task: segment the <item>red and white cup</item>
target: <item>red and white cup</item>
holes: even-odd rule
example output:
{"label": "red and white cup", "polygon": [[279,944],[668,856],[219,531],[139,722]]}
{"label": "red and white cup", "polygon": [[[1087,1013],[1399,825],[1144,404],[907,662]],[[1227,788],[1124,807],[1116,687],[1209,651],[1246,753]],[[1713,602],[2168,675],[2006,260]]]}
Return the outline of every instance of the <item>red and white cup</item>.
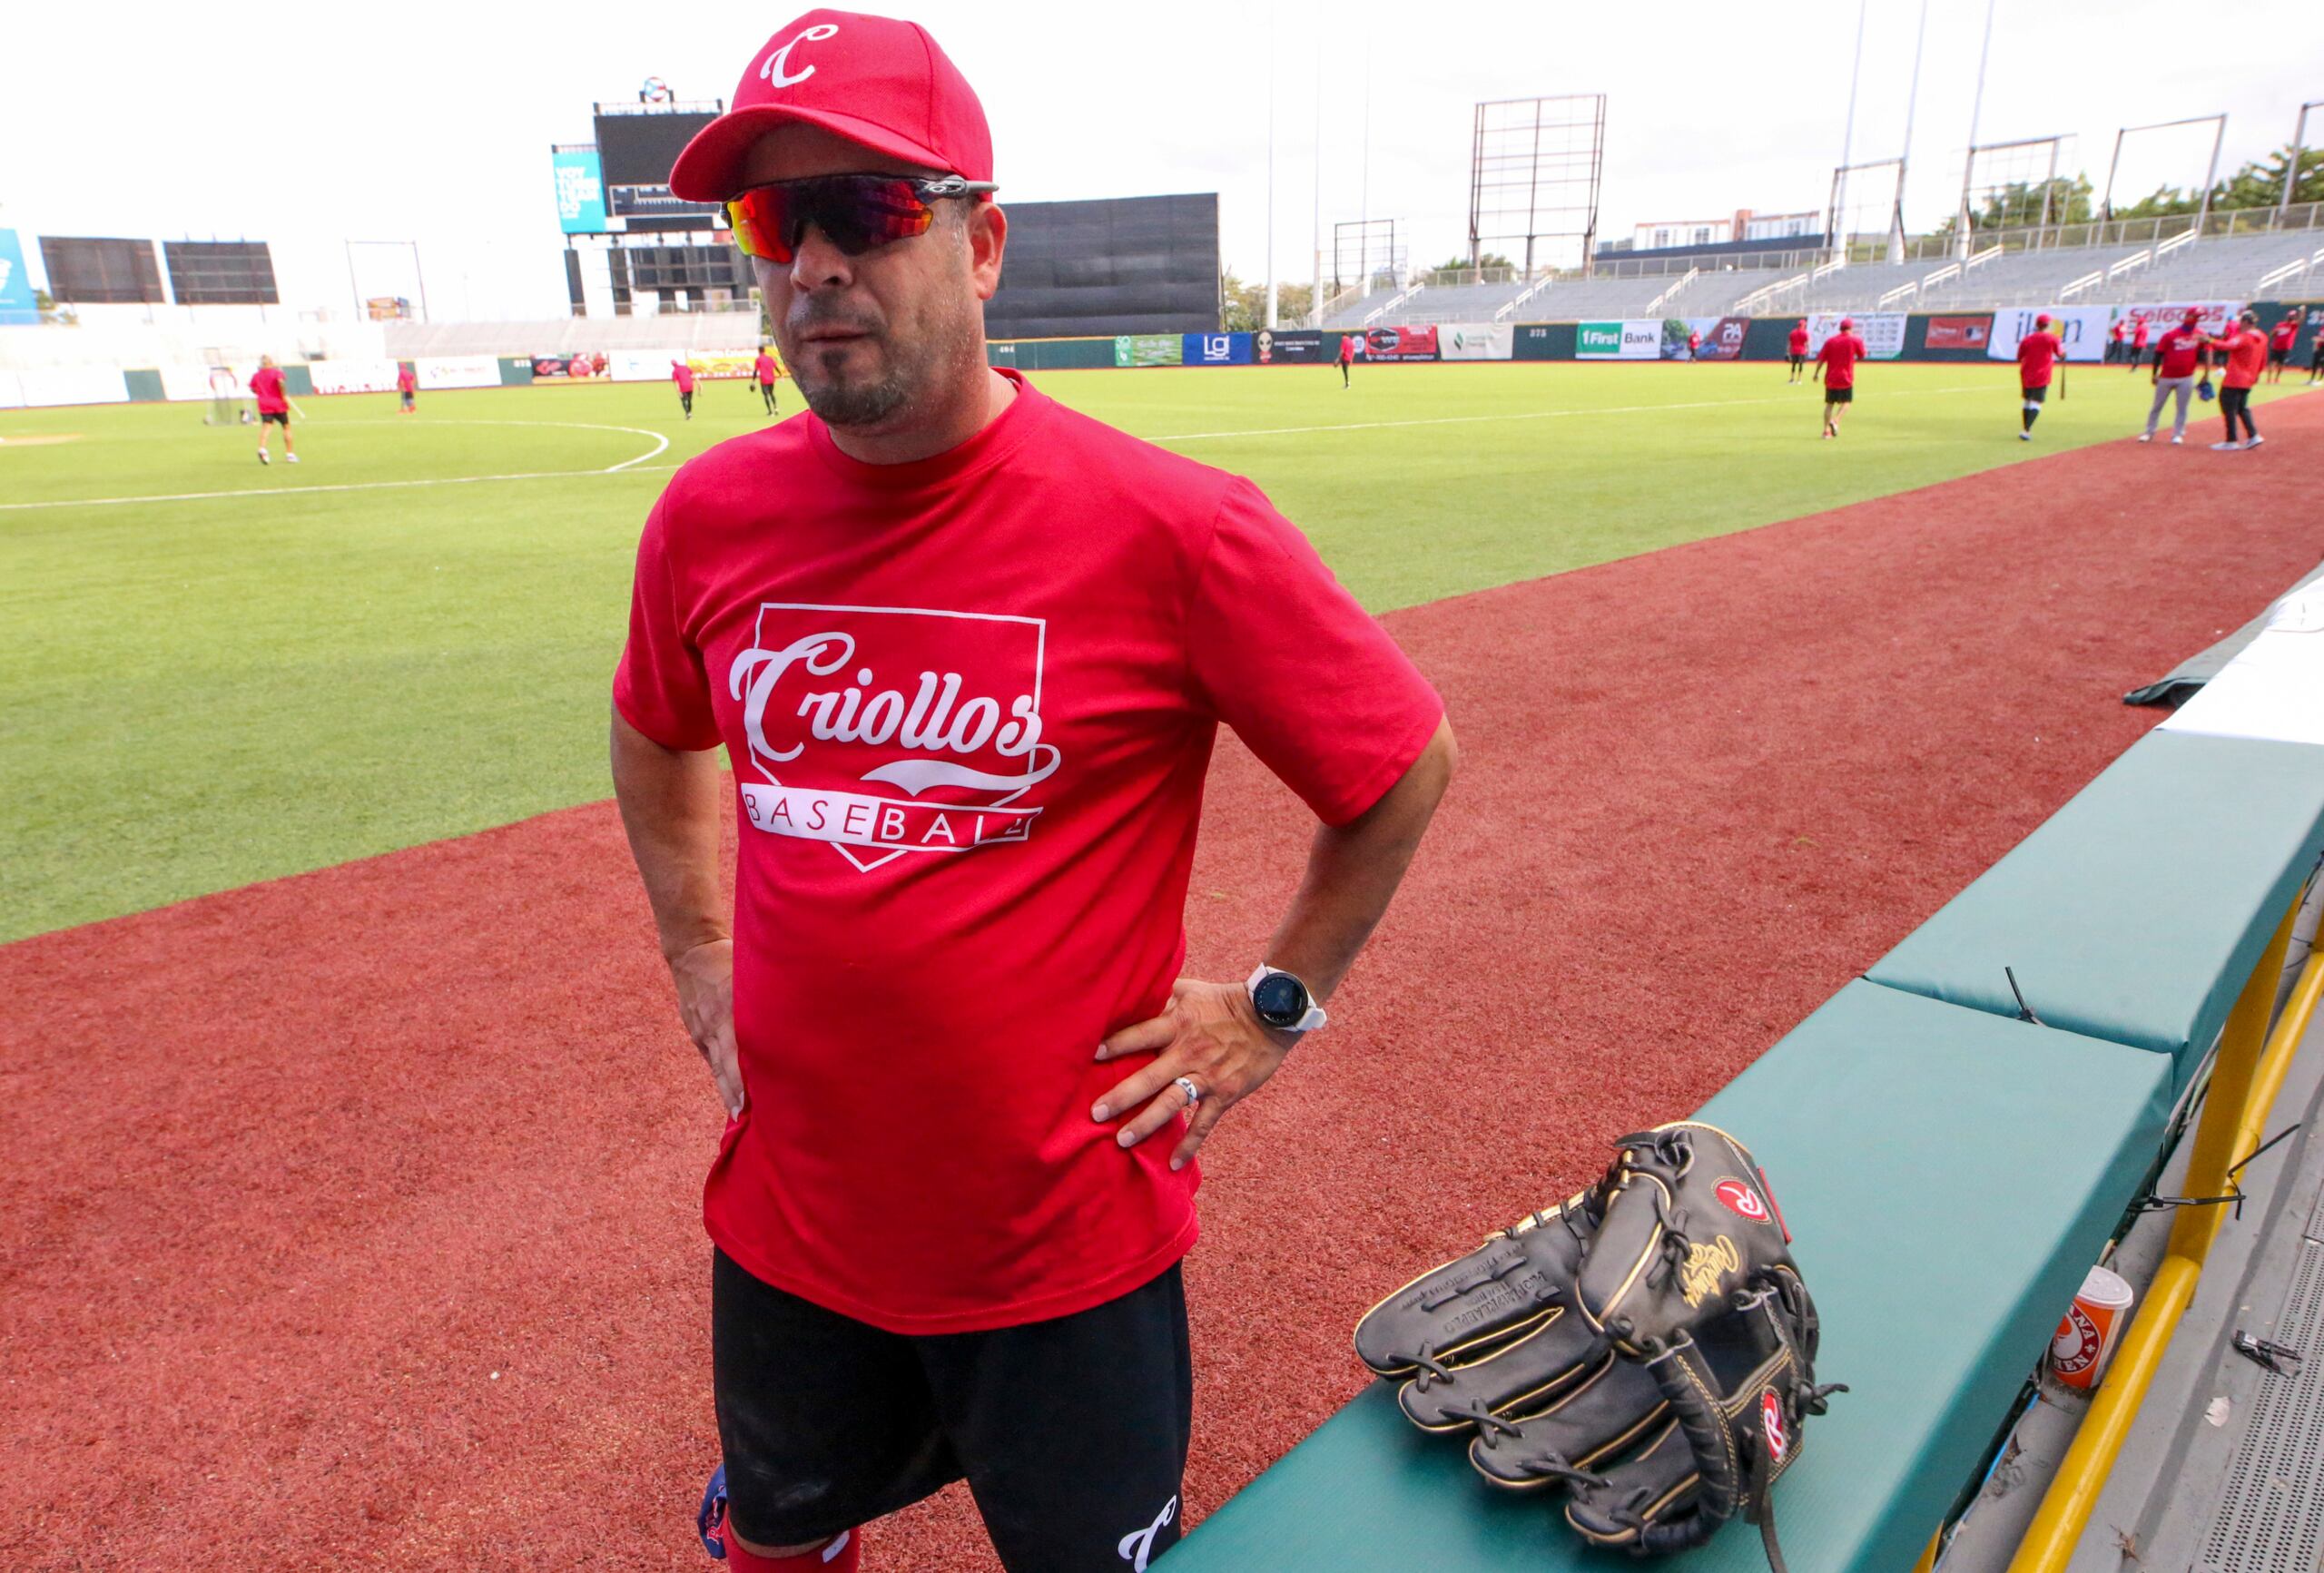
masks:
{"label": "red and white cup", "polygon": [[2103,1266],[2093,1266],[2061,1322],[2053,1341],[2050,1358],[2053,1372],[2063,1384],[2083,1390],[2095,1387],[2135,1300],[2132,1289],[2124,1280]]}

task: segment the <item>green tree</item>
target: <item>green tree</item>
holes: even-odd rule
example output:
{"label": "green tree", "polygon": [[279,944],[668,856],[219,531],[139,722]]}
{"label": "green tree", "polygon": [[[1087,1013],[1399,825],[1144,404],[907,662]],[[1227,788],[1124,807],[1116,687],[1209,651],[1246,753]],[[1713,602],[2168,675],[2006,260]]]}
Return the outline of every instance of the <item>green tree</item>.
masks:
{"label": "green tree", "polygon": [[[1973,232],[2038,225],[2043,221],[2044,198],[2048,201],[2048,221],[2054,224],[2087,222],[2094,216],[2093,187],[2085,173],[2041,181],[2008,182],[1987,192],[1980,209],[1972,217]],[[1947,218],[1935,232],[1951,234],[1958,226],[1958,214]]]}
{"label": "green tree", "polygon": [[[2271,208],[2280,201],[2292,149],[2289,143],[2257,160],[2250,161],[2211,188],[2210,206],[2213,211]],[[2193,214],[2201,207],[2200,190],[2163,185],[2136,202],[2113,208],[2113,218],[2123,219]],[[2301,149],[2293,198],[2294,202],[2324,202],[2324,149]]]}
{"label": "green tree", "polygon": [[1466,270],[1474,268],[1482,270],[1497,269],[1514,269],[1517,265],[1508,256],[1486,251],[1473,264],[1466,254],[1457,254],[1444,262],[1438,264],[1434,271],[1452,271]]}
{"label": "green tree", "polygon": [[[1245,283],[1229,269],[1222,277],[1222,329],[1227,331],[1254,331],[1266,325],[1265,281]],[[1278,321],[1286,325],[1305,318],[1311,307],[1312,287],[1309,283],[1288,283],[1278,280],[1276,289]]]}

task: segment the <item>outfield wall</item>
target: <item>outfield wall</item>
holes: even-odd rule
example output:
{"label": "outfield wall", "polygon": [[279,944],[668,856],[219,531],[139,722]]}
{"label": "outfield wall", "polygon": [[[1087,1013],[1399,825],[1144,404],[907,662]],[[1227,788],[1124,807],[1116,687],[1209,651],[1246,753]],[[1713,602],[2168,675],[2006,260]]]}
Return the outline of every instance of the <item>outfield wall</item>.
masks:
{"label": "outfield wall", "polygon": [[[1334,365],[1344,338],[1359,341],[1359,361],[1780,361],[1787,358],[1789,333],[1800,317],[1753,318],[1729,316],[1554,322],[1414,325],[1362,329],[1276,329],[1250,332],[996,340],[988,345],[990,364],[1025,369]],[[2112,323],[2142,317],[2158,325],[2174,322],[2187,305],[2201,310],[2206,329],[2220,331],[2246,302],[2162,300],[2146,304],[1927,313],[1850,312],[1875,360],[1986,363],[2010,363],[2019,339],[2045,309],[2064,332],[2070,362],[2102,362]],[[2324,326],[2324,302],[2250,301],[2268,328],[2290,310],[2299,310],[2303,320],[2292,356],[2304,367]],[[1837,329],[1843,313],[1808,313],[1811,353]]]}
{"label": "outfield wall", "polygon": [[[1796,317],[1728,317],[1551,322],[1410,325],[1353,330],[1298,329],[996,340],[988,343],[988,362],[1033,371],[1071,369],[1331,365],[1344,339],[1358,339],[1362,362],[1783,360]],[[664,380],[681,358],[705,379],[748,378],[756,346],[721,350],[682,348],[619,350],[609,356],[439,356],[398,360],[374,356],[281,362],[290,396],[392,390],[396,366],[411,365],[423,390],[549,383]],[[129,402],[196,402],[212,397],[211,365],[171,364],[157,367],[55,366],[0,369],[0,409]],[[2005,364],[2038,311],[2025,308],[1957,313],[1853,313],[1876,360]],[[2101,361],[2110,324],[2142,314],[2151,321],[2173,322],[2188,304],[2201,310],[2206,329],[2221,329],[2243,302],[2211,301],[2047,309],[2066,331],[2070,361]],[[2251,301],[2265,328],[2293,309],[2301,314],[2293,362],[2305,368],[2324,327],[2324,301]],[[1837,329],[1839,314],[1810,313],[1811,349]],[[247,398],[247,367],[235,367],[235,397]]]}

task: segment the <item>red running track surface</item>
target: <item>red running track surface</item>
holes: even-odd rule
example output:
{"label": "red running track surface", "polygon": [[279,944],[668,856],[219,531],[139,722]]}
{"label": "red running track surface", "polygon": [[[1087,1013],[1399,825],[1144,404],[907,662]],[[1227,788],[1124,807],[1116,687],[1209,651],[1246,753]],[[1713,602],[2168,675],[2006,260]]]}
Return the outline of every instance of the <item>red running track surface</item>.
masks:
{"label": "red running track surface", "polygon": [[[689,1516],[714,1455],[697,1186],[720,1125],[704,1074],[681,1037],[612,808],[604,803],[1,949],[0,1348],[10,1466],[0,1473],[0,1564],[11,1568],[700,1568]],[[1206,1153],[1206,1239],[1189,1263],[1200,1378],[1190,1516],[1211,1509],[1359,1388],[1347,1329],[1377,1293],[1590,1175],[1609,1136],[1687,1113],[2065,800],[2157,718],[2118,699],[2245,619],[2318,558],[2324,398],[2274,403],[2258,455],[2112,444],[1782,525],[1396,614],[1389,624],[1447,694],[1466,764],[1407,888],[1315,1043],[1226,1125]],[[1189,913],[1196,972],[1239,977],[1289,895],[1307,830],[1297,803],[1233,746],[1218,762]],[[867,1568],[993,1567],[958,1488],[869,1534]]]}

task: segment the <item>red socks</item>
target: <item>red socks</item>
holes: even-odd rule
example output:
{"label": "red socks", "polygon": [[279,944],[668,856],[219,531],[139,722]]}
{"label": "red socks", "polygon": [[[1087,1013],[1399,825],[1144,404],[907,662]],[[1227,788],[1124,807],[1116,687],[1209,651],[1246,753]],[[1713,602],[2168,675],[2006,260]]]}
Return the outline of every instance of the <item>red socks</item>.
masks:
{"label": "red socks", "polygon": [[858,1573],[862,1536],[860,1529],[848,1530],[820,1549],[785,1558],[769,1558],[751,1552],[735,1541],[730,1524],[724,1528],[727,1567],[738,1573]]}

